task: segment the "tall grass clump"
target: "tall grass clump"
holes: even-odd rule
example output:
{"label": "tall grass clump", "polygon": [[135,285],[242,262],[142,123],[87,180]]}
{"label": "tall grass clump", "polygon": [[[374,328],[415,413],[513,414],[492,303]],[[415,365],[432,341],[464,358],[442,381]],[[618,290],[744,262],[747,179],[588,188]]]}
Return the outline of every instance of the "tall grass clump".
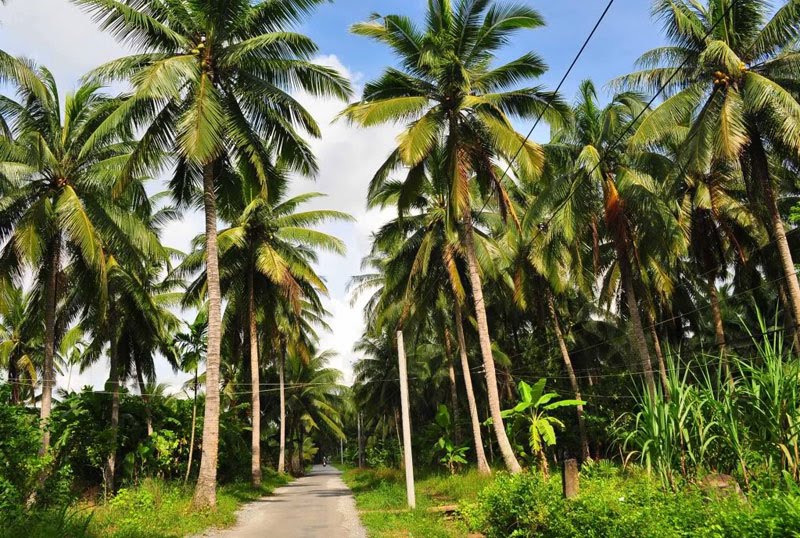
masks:
{"label": "tall grass clump", "polygon": [[765,319],[758,314],[760,333],[750,333],[757,353],[752,357],[737,356],[731,353],[714,356],[702,354],[684,363],[677,354],[669,354],[666,390],[659,387],[652,393],[641,389],[636,396],[636,411],[619,419],[616,435],[626,463],[635,460],[660,479],[665,487],[676,490],[681,482],[692,481],[710,473],[730,474],[750,490],[754,478],[761,484],[773,487],[781,483],[800,481],[800,445],[800,359],[786,345],[781,331],[767,325]]}

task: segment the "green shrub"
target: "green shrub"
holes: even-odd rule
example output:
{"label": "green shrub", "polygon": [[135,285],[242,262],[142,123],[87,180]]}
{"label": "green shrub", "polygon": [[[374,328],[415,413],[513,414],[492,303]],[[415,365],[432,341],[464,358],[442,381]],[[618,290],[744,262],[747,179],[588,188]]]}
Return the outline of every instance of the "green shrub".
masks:
{"label": "green shrub", "polygon": [[376,468],[391,468],[398,467],[400,463],[400,450],[399,445],[395,439],[388,439],[377,442],[374,446],[368,447],[366,451],[366,462],[369,467]]}
{"label": "green shrub", "polygon": [[716,538],[786,538],[800,536],[800,496],[797,492],[781,493],[769,498],[751,499],[749,505],[738,498],[710,498],[696,488],[678,493],[666,492],[656,482],[637,470],[632,473],[610,473],[607,466],[596,464],[582,478],[580,496],[567,501],[561,498],[560,478],[554,477],[545,481],[538,475],[525,474],[513,475],[502,474],[478,496],[478,501],[462,507],[462,515],[470,527],[482,531],[488,538],[523,537],[562,538],[592,537],[615,538],[678,538],[685,537]]}
{"label": "green shrub", "polygon": [[0,518],[11,519],[21,516],[27,508],[51,508],[65,506],[72,500],[70,488],[72,481],[72,472],[69,465],[63,465],[55,459],[51,451],[46,457],[39,457],[41,438],[37,413],[22,406],[10,404],[10,388],[4,385],[0,390]]}

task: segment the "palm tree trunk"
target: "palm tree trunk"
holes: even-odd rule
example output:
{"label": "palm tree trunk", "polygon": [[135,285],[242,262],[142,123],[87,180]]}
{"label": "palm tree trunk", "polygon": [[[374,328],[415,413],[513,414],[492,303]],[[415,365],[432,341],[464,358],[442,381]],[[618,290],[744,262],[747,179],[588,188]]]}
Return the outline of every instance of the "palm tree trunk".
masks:
{"label": "palm tree trunk", "polygon": [[219,433],[220,393],[219,387],[220,377],[221,304],[218,259],[216,205],[214,185],[214,164],[205,164],[203,172],[203,177],[205,220],[206,264],[208,299],[208,325],[206,371],[206,393],[202,442],[202,452],[198,479],[192,504],[196,508],[211,508],[216,506],[216,485]]}
{"label": "palm tree trunk", "polygon": [[615,238],[617,249],[618,262],[620,267],[620,276],[627,303],[630,317],[633,328],[634,344],[637,349],[640,360],[641,367],[648,389],[653,397],[655,394],[655,379],[653,374],[652,363],[644,332],[633,283],[631,271],[630,263],[627,257],[627,250],[622,243],[621,238]]}
{"label": "palm tree trunk", "polygon": [[[552,294],[548,290],[547,294],[548,306],[551,319],[567,374],[576,400],[582,400],[581,393],[568,350],[558,319]],[[576,407],[581,445],[581,456],[583,461],[589,460],[590,456],[587,431],[586,430],[583,405],[579,403]]]}
{"label": "palm tree trunk", "polygon": [[467,212],[463,218],[464,228],[464,244],[478,328],[479,340],[485,372],[489,406],[496,438],[507,469],[512,473],[520,473],[522,469],[516,458],[506,433],[504,424],[501,414],[500,402],[488,324],[479,269],[475,251],[471,214]]}
{"label": "palm tree trunk", "polygon": [[723,322],[717,287],[716,286],[716,273],[713,272],[708,275],[707,283],[711,310],[715,334],[715,341],[718,349],[721,354],[725,354],[726,343],[726,339],[724,331]]}
{"label": "palm tree trunk", "polygon": [[112,336],[109,349],[110,365],[109,379],[106,385],[106,391],[112,392],[112,400],[110,421],[111,437],[111,448],[107,460],[104,475],[104,484],[105,496],[114,492],[114,480],[116,468],[116,460],[119,420],[120,398],[120,382],[119,367],[118,348],[115,336]]}
{"label": "palm tree trunk", "polygon": [[300,476],[305,476],[304,443],[305,440],[304,435],[304,430],[302,422],[302,418],[300,421],[299,432],[299,469],[298,471]]}
{"label": "palm tree trunk", "polygon": [[10,402],[13,406],[20,402],[20,382],[18,365],[15,357],[11,356],[10,355],[9,360],[7,377],[8,383],[11,387],[11,397]]}
{"label": "palm tree trunk", "polygon": [[362,434],[362,415],[359,411],[357,417],[358,441],[358,468],[364,468],[365,461],[364,458],[364,446]]}
{"label": "palm tree trunk", "polygon": [[751,140],[749,148],[753,174],[762,187],[764,201],[770,217],[773,235],[775,240],[784,275],[785,282],[795,323],[795,332],[800,334],[800,287],[793,258],[788,243],[783,221],[778,208],[777,201],[769,172],[767,157],[762,143],[760,134],[755,130],[751,130]]}
{"label": "palm tree trunk", "polygon": [[453,430],[454,444],[459,446],[461,436],[459,416],[455,367],[452,354],[450,327],[445,326],[444,336],[445,344],[445,352],[448,365],[448,372],[450,383],[450,395],[453,418]]}
{"label": "palm tree trunk", "polygon": [[286,419],[285,396],[285,384],[284,377],[286,350],[285,342],[282,342],[282,348],[280,351],[278,372],[279,374],[280,424],[279,456],[277,473],[285,473],[286,433]]}
{"label": "palm tree trunk", "polygon": [[259,357],[258,352],[257,326],[255,302],[254,277],[254,268],[251,263],[248,276],[248,299],[249,336],[250,350],[251,389],[251,408],[252,420],[251,443],[252,452],[251,457],[251,481],[254,488],[260,487],[262,479],[260,441],[261,441],[260,418],[261,414],[260,409]]}
{"label": "palm tree trunk", "polygon": [[479,418],[476,401],[474,393],[463,328],[463,312],[460,306],[456,306],[455,318],[456,334],[458,342],[461,365],[463,373],[472,428],[478,470],[480,474],[487,475],[491,473],[491,469],[487,461],[482,440],[481,425]]}
{"label": "palm tree trunk", "polygon": [[711,271],[707,279],[707,283],[715,335],[715,342],[719,352],[725,375],[729,383],[732,389],[734,384],[733,374],[726,356],[726,339],[724,331],[723,322],[716,281],[716,271]]}
{"label": "palm tree trunk", "polygon": [[[489,460],[493,465],[495,462],[494,443],[492,442],[491,435],[488,440],[489,456]],[[489,409],[488,400],[487,401],[487,416],[491,416],[491,414]]]}
{"label": "palm tree trunk", "polygon": [[189,451],[187,467],[184,483],[185,485],[187,483],[190,476],[193,459],[193,455],[195,442],[196,420],[197,414],[198,377],[198,369],[196,365],[194,376],[194,394],[193,399],[192,420],[190,438]]}
{"label": "palm tree trunk", "polygon": [[[792,336],[793,345],[795,350],[800,350],[800,331],[797,330],[797,326],[794,321],[794,318],[787,294],[786,287],[783,282],[778,282],[776,287],[781,306],[784,313],[784,328],[785,334]],[[774,280],[778,277],[776,277],[771,280]]]}
{"label": "palm tree trunk", "polygon": [[606,224],[612,232],[613,239],[619,266],[621,283],[626,300],[633,329],[633,344],[638,352],[642,373],[651,396],[655,396],[656,388],[651,359],[645,335],[634,288],[632,268],[629,257],[627,223],[623,203],[620,199],[612,173],[605,172],[606,179],[603,184],[604,208]]}
{"label": "palm tree trunk", "polygon": [[656,323],[650,311],[646,309],[646,312],[648,327],[653,344],[658,364],[660,378],[665,396],[668,400],[669,393],[668,388],[668,378],[666,369],[664,356],[660,344],[660,340],[656,328]]}
{"label": "palm tree trunk", "polygon": [[722,309],[719,304],[719,294],[717,291],[717,274],[713,270],[708,276],[707,284],[708,286],[708,299],[711,304],[711,318],[714,323],[714,340],[716,343],[723,369],[725,370],[725,376],[728,380],[728,384],[733,391],[733,372],[726,356],[725,330],[722,324]]}
{"label": "palm tree trunk", "polygon": [[55,351],[55,324],[57,301],[57,282],[60,263],[60,254],[61,244],[60,237],[56,237],[51,246],[49,269],[45,293],[45,315],[44,356],[42,390],[40,415],[42,434],[42,446],[39,452],[43,455],[47,452],[50,442],[50,434],[48,423],[52,406],[52,393],[55,381],[54,359]]}
{"label": "palm tree trunk", "polygon": [[141,369],[139,364],[137,361],[136,366],[137,380],[140,392],[145,408],[145,418],[148,438],[153,435],[152,411],[150,405],[150,399],[147,393],[146,387]]}

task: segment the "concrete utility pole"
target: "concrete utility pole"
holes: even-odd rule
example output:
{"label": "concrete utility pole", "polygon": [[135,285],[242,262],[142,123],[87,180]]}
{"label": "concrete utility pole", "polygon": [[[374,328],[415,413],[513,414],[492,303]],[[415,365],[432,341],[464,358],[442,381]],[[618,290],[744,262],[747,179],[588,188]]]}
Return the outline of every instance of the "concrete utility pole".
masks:
{"label": "concrete utility pole", "polygon": [[343,448],[343,439],[340,438],[340,461],[342,465],[344,465]]}
{"label": "concrete utility pole", "polygon": [[408,506],[415,509],[415,497],[411,439],[411,431],[409,411],[409,397],[407,377],[407,370],[403,336],[402,331],[397,331],[397,339],[401,400],[402,425],[403,430],[404,457]]}

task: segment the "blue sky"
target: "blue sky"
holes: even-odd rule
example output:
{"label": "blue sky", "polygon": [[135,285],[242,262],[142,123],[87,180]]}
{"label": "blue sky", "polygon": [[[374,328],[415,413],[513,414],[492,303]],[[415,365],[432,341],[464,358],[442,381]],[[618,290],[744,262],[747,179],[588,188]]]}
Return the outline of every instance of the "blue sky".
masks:
{"label": "blue sky", "polygon": [[[352,306],[345,288],[350,277],[359,272],[360,259],[368,252],[370,232],[392,215],[365,210],[366,186],[373,172],[389,152],[399,128],[391,126],[360,130],[333,120],[344,104],[299,96],[322,125],[323,137],[311,143],[319,161],[320,173],[315,181],[298,180],[293,189],[295,193],[312,190],[325,193],[329,196],[313,206],[348,210],[356,219],[355,223],[328,225],[324,229],[341,237],[349,247],[347,257],[325,255],[320,258],[319,270],[329,283],[331,293],[326,305],[332,314],[330,321],[332,333],[322,335],[322,347],[335,349],[339,354],[333,365],[342,369],[348,382],[353,360],[352,346],[362,331],[361,301]],[[79,77],[96,65],[126,53],[108,36],[99,32],[88,18],[66,0],[9,0],[9,5],[0,8],[0,49],[29,57],[53,70],[63,92],[76,87]],[[395,62],[388,50],[376,43],[349,33],[347,28],[353,23],[367,19],[371,13],[401,13],[421,21],[427,1],[421,0],[339,0],[322,6],[301,29],[317,41],[320,51],[320,62],[339,68],[358,87]],[[602,25],[561,91],[570,102],[581,79],[592,78],[600,89],[612,78],[630,71],[641,53],[662,43],[659,24],[650,18],[650,2],[646,0],[615,0]],[[549,88],[554,88],[607,3],[607,0],[526,0],[540,11],[548,25],[542,28],[517,34],[500,59],[510,59],[532,49],[544,58],[550,69],[538,82]],[[202,219],[197,213],[190,213],[167,229],[163,239],[170,246],[186,249],[192,237],[202,230]],[[106,376],[106,365],[99,364],[88,371],[59,378],[60,387],[68,380],[72,389],[88,383],[100,388]],[[162,364],[158,368],[160,379],[177,387],[184,379]],[[548,132],[543,126],[533,137],[541,139]],[[519,122],[519,129],[527,132],[529,125]],[[156,183],[150,190],[161,190],[162,186]]]}
{"label": "blue sky", "polygon": [[[615,0],[602,24],[563,88],[565,96],[571,96],[582,78],[593,78],[600,86],[611,78],[629,71],[637,57],[643,52],[662,44],[658,23],[651,20],[649,0]],[[362,74],[368,79],[378,76],[384,66],[394,64],[394,59],[385,47],[349,33],[348,27],[355,22],[366,20],[371,13],[407,15],[422,22],[427,2],[422,0],[399,1],[395,0],[339,0],[322,6],[315,17],[305,26],[305,31],[316,40],[322,52],[335,55],[351,70]],[[551,68],[540,82],[551,88],[556,86],[562,75],[607,4],[607,0],[530,0],[523,2],[537,9],[544,16],[546,27],[519,33],[500,59],[510,59],[530,50],[538,52]]]}

